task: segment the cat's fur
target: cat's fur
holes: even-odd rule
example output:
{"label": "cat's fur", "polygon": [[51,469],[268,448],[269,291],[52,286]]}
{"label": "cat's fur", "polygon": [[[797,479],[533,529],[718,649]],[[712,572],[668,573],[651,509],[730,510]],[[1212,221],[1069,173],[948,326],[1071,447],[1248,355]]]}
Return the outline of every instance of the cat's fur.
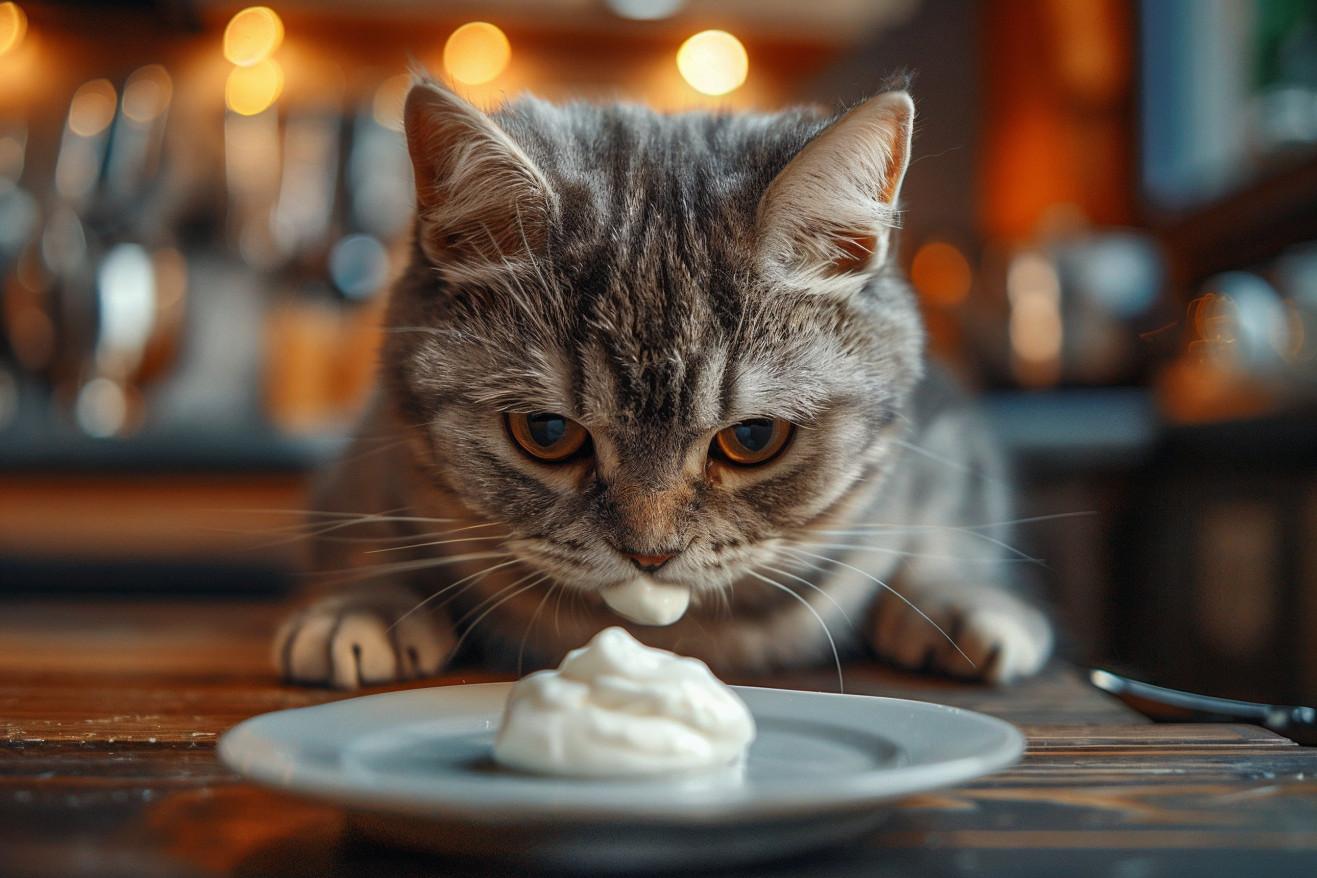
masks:
{"label": "cat's fur", "polygon": [[[890,257],[899,188],[909,157],[914,105],[903,91],[881,94],[836,118],[804,110],[771,115],[659,114],[633,106],[557,106],[522,98],[487,116],[422,76],[406,100],[406,130],[417,178],[419,210],[413,259],[389,301],[380,393],[359,439],[324,482],[315,556],[326,588],[285,623],[276,643],[276,659],[291,680],[349,686],[436,673],[466,631],[484,655],[533,666],[553,662],[604,626],[622,624],[647,643],[702,658],[716,670],[739,673],[832,661],[829,633],[843,652],[867,645],[901,665],[1003,682],[1038,670],[1051,652],[1052,633],[1045,616],[1013,593],[1002,544],[1010,503],[996,451],[971,412],[936,372],[926,375],[918,307]],[[667,628],[626,624],[603,604],[598,591],[638,576],[625,552],[649,554],[680,549],[654,576],[693,590],[688,613]],[[560,412],[590,430],[593,453],[565,465],[538,463],[516,449],[503,422],[504,412]],[[709,456],[715,433],[746,418],[772,416],[796,425],[789,447],[766,466],[738,469]]]}

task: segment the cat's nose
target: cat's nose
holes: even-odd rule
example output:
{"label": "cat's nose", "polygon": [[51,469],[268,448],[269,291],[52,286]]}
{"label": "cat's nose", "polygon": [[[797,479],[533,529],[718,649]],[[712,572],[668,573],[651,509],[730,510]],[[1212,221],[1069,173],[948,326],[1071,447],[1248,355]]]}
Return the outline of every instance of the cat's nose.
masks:
{"label": "cat's nose", "polygon": [[648,573],[655,572],[675,556],[678,552],[669,552],[654,554],[642,554],[626,552],[621,553],[642,571]]}

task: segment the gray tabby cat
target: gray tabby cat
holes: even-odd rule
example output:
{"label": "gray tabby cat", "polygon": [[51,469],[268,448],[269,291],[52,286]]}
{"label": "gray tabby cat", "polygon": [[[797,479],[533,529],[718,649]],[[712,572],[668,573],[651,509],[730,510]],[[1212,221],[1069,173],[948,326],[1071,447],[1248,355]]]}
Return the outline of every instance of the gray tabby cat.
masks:
{"label": "gray tabby cat", "polygon": [[420,203],[413,259],[389,301],[380,396],[364,420],[364,433],[322,484],[315,553],[323,588],[281,629],[274,649],[290,680],[348,687],[435,674],[468,632],[482,661],[551,664],[605,626],[622,624],[644,642],[703,659],[722,674],[825,663],[865,645],[900,665],[1001,682],[1036,672],[1051,654],[1053,635],[1046,617],[1011,590],[1000,530],[1011,514],[998,459],[983,429],[936,372],[926,375],[918,307],[890,257],[898,194],[909,156],[914,104],[903,90],[881,94],[835,118],[803,110],[770,115],[658,114],[633,106],[558,106],[521,98],[489,116],[422,76],[406,98],[405,123]]}

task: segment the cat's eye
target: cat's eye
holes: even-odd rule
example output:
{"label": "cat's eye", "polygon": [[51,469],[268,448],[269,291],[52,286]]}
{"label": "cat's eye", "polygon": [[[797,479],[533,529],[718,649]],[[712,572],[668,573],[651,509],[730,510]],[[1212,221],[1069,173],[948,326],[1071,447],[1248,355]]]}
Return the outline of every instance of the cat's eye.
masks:
{"label": "cat's eye", "polygon": [[777,456],[786,446],[792,434],[792,425],[785,420],[774,418],[752,418],[740,422],[717,432],[712,448],[722,457],[732,463],[743,466],[751,466],[765,463]]}
{"label": "cat's eye", "polygon": [[528,414],[508,413],[505,417],[509,433],[520,448],[538,460],[551,463],[565,462],[582,450],[589,438],[588,432],[578,423],[560,414],[548,412],[537,412]]}

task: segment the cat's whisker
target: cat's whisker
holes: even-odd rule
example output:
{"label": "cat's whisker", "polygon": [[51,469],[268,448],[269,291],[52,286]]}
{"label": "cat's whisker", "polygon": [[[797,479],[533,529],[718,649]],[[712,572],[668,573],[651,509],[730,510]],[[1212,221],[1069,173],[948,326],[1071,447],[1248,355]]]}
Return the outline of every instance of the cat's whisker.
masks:
{"label": "cat's whisker", "polygon": [[587,611],[583,592],[579,589],[573,589],[569,606],[569,610],[574,616],[578,617]]}
{"label": "cat's whisker", "polygon": [[957,472],[967,473],[982,481],[997,485],[1012,487],[1010,480],[998,474],[989,473],[971,466],[963,461],[958,461],[932,451],[908,440],[894,437],[889,441],[898,446]]}
{"label": "cat's whisker", "polygon": [[811,570],[822,573],[826,573],[826,567],[822,564],[800,557],[789,556],[784,558],[778,559],[795,565],[800,569],[805,570]]}
{"label": "cat's whisker", "polygon": [[987,478],[986,474],[977,471],[972,467],[960,461],[956,461],[928,450],[915,443],[895,437],[888,440],[893,444],[917,454],[959,472],[972,473],[982,478]]}
{"label": "cat's whisker", "polygon": [[845,609],[836,601],[834,597],[821,587],[801,577],[786,571],[764,564],[763,568],[775,574],[785,576],[798,582],[808,587],[830,602],[841,615],[848,625],[854,630],[854,625]]}
{"label": "cat's whisker", "polygon": [[[349,519],[338,517],[331,521],[310,527],[304,523],[265,530],[291,535],[284,538],[272,540],[256,545],[253,549],[266,549],[314,539],[343,543],[372,543],[391,542],[429,537],[441,537],[467,528],[459,528],[448,531],[384,536],[360,536],[330,535],[336,531],[393,520],[397,517],[387,515],[383,516],[364,514]],[[472,527],[493,526],[497,523],[483,523]],[[238,533],[260,533],[249,531],[238,531]],[[450,519],[455,522],[462,519]]]}
{"label": "cat's whisker", "polygon": [[[456,601],[465,594],[478,586],[488,574],[515,564],[525,564],[524,559],[520,557],[514,557],[511,561],[503,563],[479,572],[475,575],[465,578],[454,585],[460,585],[465,582],[462,588],[447,597],[443,603],[447,604]],[[505,588],[514,586],[537,574],[536,570],[531,570]],[[481,599],[472,610],[467,611],[467,617],[473,610],[477,610],[490,598],[486,597]]]}
{"label": "cat's whisker", "polygon": [[901,601],[910,609],[923,619],[944,637],[951,646],[973,667],[977,669],[977,664],[968,656],[948,633],[932,619],[893,587],[873,576],[865,571],[841,561],[821,555],[814,554],[795,547],[782,546],[782,550],[791,553],[797,553],[818,559],[822,561],[846,568],[867,578]]}
{"label": "cat's whisker", "polygon": [[807,599],[788,587],[774,580],[764,576],[750,569],[747,574],[787,594],[799,602],[811,613],[818,622],[824,633],[831,649],[838,674],[838,693],[844,693],[844,682],[842,665],[835,641],[824,619]]}
{"label": "cat's whisker", "polygon": [[514,557],[509,552],[482,552],[416,560],[393,562],[365,567],[323,571],[317,571],[312,575],[331,574],[329,578],[320,581],[325,585],[351,583],[376,579],[401,573],[410,573],[470,561]]}
{"label": "cat's whisker", "polygon": [[565,584],[559,591],[555,601],[554,616],[555,634],[560,640],[562,635],[561,631],[560,614],[563,596],[567,589]]}
{"label": "cat's whisker", "polygon": [[1090,517],[1098,514],[1095,510],[1086,510],[1047,514],[969,525],[923,524],[874,522],[856,524],[857,529],[908,531],[931,530],[966,531],[971,532],[1011,527],[1021,525],[1080,517]]}
{"label": "cat's whisker", "polygon": [[[255,545],[252,549],[265,548],[289,544],[304,540],[312,540],[345,544],[365,544],[378,545],[382,543],[397,543],[415,540],[419,538],[436,538],[446,536],[448,532],[439,531],[430,533],[356,536],[330,534],[327,530],[307,532],[298,525],[288,529],[281,529],[280,532],[299,531],[288,537]],[[258,535],[260,532],[235,530],[220,530],[221,533],[248,535]]]}
{"label": "cat's whisker", "polygon": [[449,600],[455,599],[486,576],[496,571],[517,563],[517,558],[509,561],[483,569],[460,579],[442,588],[426,597],[398,618],[388,629],[391,630],[412,614],[423,608],[442,595],[468,583],[465,588],[450,596]]}
{"label": "cat's whisker", "polygon": [[[924,530],[936,530],[963,534],[980,541],[985,542],[1009,552],[1014,558],[1001,560],[1019,560],[1046,567],[1046,562],[1027,553],[1003,541],[982,533],[982,527],[974,528],[929,525],[915,526],[904,526],[905,530],[887,527],[876,527],[870,530],[871,534],[889,534],[914,533]],[[812,533],[832,535],[832,531],[817,530]],[[864,535],[862,531],[854,535]]]}
{"label": "cat's whisker", "polygon": [[[215,508],[198,510],[211,513],[227,513],[238,515],[298,516],[300,520],[291,524],[277,526],[278,532],[295,530],[312,534],[316,532],[313,528],[309,529],[305,519],[323,520],[317,526],[336,528],[368,523],[469,524],[471,518],[449,517],[431,517],[400,513],[408,511],[406,507],[382,512],[337,512],[312,509],[278,508]],[[277,528],[260,528],[267,532]],[[489,526],[496,526],[498,522],[489,522]]]}
{"label": "cat's whisker", "polygon": [[302,508],[289,508],[262,507],[258,508],[212,508],[201,511],[212,512],[224,512],[245,515],[259,515],[263,514],[285,516],[316,516],[328,519],[339,519],[358,518],[368,516],[395,514],[406,510],[399,509],[388,512],[374,513],[336,512]]}
{"label": "cat's whisker", "polygon": [[[724,645],[714,636],[698,617],[692,616],[692,620],[705,639],[715,651],[718,663],[722,663],[726,652]],[[729,607],[730,605],[730,598],[725,593],[721,595]]]}
{"label": "cat's whisker", "polygon": [[[453,531],[442,531],[427,533],[413,533],[373,536],[348,536],[344,535],[332,536],[321,536],[320,539],[338,543],[368,543],[372,544],[393,543],[402,543],[422,538],[439,538],[464,529],[460,528]],[[497,536],[483,537],[481,539],[489,539],[502,538],[502,534]],[[381,551],[389,551],[392,547],[379,549]]]}
{"label": "cat's whisker", "polygon": [[[322,522],[313,526],[304,526],[304,535],[319,537],[337,530],[344,530],[360,526],[387,523],[392,523],[402,520],[398,517],[388,513],[379,515],[371,514],[365,514],[350,518],[338,517],[327,522]],[[417,538],[423,536],[434,536],[443,535],[439,532],[434,531],[423,534],[400,535],[404,538]],[[463,519],[449,519],[443,523],[460,523]],[[375,537],[375,539],[386,540],[392,537]],[[437,519],[432,523],[441,523]]]}
{"label": "cat's whisker", "polygon": [[[457,538],[432,540],[424,542],[376,548],[364,554],[376,554],[385,552],[402,551],[456,544],[458,543],[507,539],[506,535],[501,533],[471,536]],[[490,524],[478,524],[449,531],[442,534],[432,534],[426,536],[439,536],[446,537],[452,534],[467,531],[477,528],[490,526]]]}
{"label": "cat's whisker", "polygon": [[725,613],[725,618],[729,619],[733,618],[734,614],[731,597],[732,597],[730,589],[719,589],[718,592],[720,607]]}
{"label": "cat's whisker", "polygon": [[374,443],[374,447],[367,447],[351,455],[344,455],[339,458],[340,464],[356,463],[375,455],[391,451],[409,444],[409,439],[405,437],[394,439],[387,439],[355,440],[359,444]]}
{"label": "cat's whisker", "polygon": [[[537,587],[548,578],[547,574],[543,574],[523,587],[516,588],[516,583],[508,586],[496,594],[497,600],[472,621],[459,638],[453,649],[454,654],[458,651],[467,638],[479,625],[486,618],[504,604],[520,595]],[[463,619],[458,621],[459,626],[470,614],[469,612]],[[516,581],[522,582],[524,579]]]}
{"label": "cat's whisker", "polygon": [[951,560],[968,562],[1001,564],[1018,563],[1044,564],[1038,559],[1027,557],[992,557],[919,552],[863,543],[819,543],[811,541],[807,544],[812,548],[824,550],[832,549],[865,554],[884,554],[904,558],[940,560]]}
{"label": "cat's whisker", "polygon": [[296,532],[300,534],[308,534],[307,517],[314,516],[338,520],[347,518],[356,519],[362,517],[366,513],[321,513],[316,510],[304,509],[262,508],[229,508],[204,508],[196,511],[210,514],[222,514],[251,517],[259,516],[287,518],[294,517],[295,521],[281,525],[267,525],[244,529],[210,527],[205,529],[212,532],[262,534]]}
{"label": "cat's whisker", "polygon": [[530,634],[540,614],[555,591],[563,587],[561,583],[551,582],[533,613],[529,618],[519,645],[517,664],[517,676],[521,677],[523,673],[523,666],[525,649]]}
{"label": "cat's whisker", "polygon": [[327,539],[337,541],[352,541],[356,539],[371,542],[370,538],[334,537],[325,536],[333,531],[353,527],[365,522],[356,520],[330,523],[315,527],[309,527],[305,522],[275,527],[268,527],[257,529],[203,528],[209,532],[213,532],[254,537],[279,536],[254,543],[248,547],[250,551],[264,550],[316,539]]}
{"label": "cat's whisker", "polygon": [[[459,627],[467,620],[493,602],[498,600],[509,591],[538,576],[537,582],[542,582],[546,575],[534,571],[530,571],[503,586],[493,593],[484,597],[454,621],[455,626]],[[453,595],[450,600],[455,599],[458,595]]]}

